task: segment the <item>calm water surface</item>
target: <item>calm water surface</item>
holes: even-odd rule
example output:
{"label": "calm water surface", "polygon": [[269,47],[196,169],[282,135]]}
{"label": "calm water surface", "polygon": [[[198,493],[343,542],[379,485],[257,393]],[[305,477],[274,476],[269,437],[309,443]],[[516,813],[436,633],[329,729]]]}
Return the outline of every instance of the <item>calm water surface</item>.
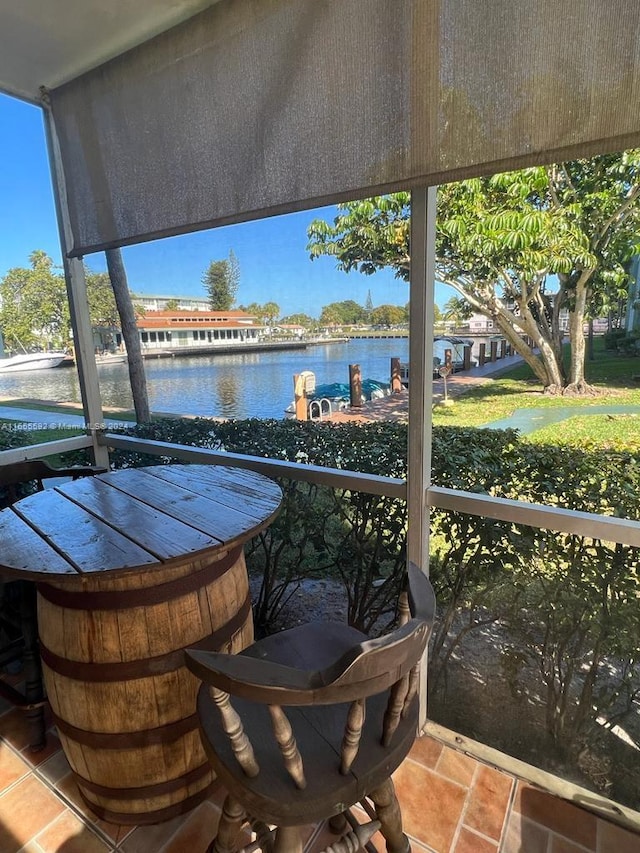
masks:
{"label": "calm water surface", "polygon": [[[333,382],[348,382],[348,364],[355,363],[360,365],[363,377],[389,382],[391,356],[408,361],[408,339],[351,340],[347,343],[315,345],[303,350],[159,359],[145,361],[151,408],[156,411],[231,418],[282,418],[286,407],[293,400],[293,375],[304,370],[314,371],[318,384]],[[25,398],[81,402],[76,368],[59,369],[0,375],[0,397]],[[99,367],[100,387],[104,406],[132,408],[126,363]]]}

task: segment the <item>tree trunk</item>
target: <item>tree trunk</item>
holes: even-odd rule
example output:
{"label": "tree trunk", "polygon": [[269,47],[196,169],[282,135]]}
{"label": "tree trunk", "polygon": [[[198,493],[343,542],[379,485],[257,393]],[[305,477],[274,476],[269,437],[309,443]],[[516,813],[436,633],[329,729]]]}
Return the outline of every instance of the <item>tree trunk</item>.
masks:
{"label": "tree trunk", "polygon": [[496,318],[497,325],[516,351],[524,360],[546,389],[562,389],[563,379],[560,365],[558,363],[554,349],[551,345],[532,329],[531,337],[539,352],[539,356],[534,353],[531,347],[526,344],[519,333],[508,319],[500,315]]}
{"label": "tree trunk", "polygon": [[151,419],[148,397],[146,378],[135,313],[128,287],[128,283],[120,249],[111,249],[105,251],[108,270],[120,319],[122,333],[127,352],[130,382],[136,417],[138,423],[148,423]]}
{"label": "tree trunk", "polygon": [[586,350],[584,330],[583,329],[588,293],[587,285],[592,273],[589,269],[580,275],[575,287],[575,300],[573,310],[570,314],[570,328],[571,358],[569,383],[563,392],[568,395],[580,395],[595,394],[594,389],[586,383],[584,370]]}

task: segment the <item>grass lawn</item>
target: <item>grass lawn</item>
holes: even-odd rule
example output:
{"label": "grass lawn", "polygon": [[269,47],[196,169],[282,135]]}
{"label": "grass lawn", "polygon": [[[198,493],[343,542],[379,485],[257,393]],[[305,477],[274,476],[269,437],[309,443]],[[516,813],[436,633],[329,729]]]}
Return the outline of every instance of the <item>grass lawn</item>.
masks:
{"label": "grass lawn", "polygon": [[[57,405],[53,403],[43,403],[30,400],[18,399],[0,401],[0,417],[2,413],[2,407],[16,408],[47,412],[63,415],[65,414],[83,416],[84,413],[81,405]],[[117,409],[109,409],[104,411],[105,417],[134,422],[135,420],[135,415],[132,411]]]}
{"label": "grass lawn", "polygon": [[586,410],[591,406],[640,405],[640,357],[624,357],[604,350],[602,338],[595,340],[595,360],[586,362],[586,378],[598,391],[598,395],[581,398],[545,396],[539,383],[526,365],[519,365],[498,378],[455,399],[455,404],[447,408],[436,405],[433,414],[434,425],[483,426],[496,421],[509,418],[517,409],[536,408],[575,408],[577,417],[547,426],[527,436],[527,440],[539,442],[575,444],[584,445],[590,441],[599,446],[625,447],[639,449],[640,418],[629,415],[587,415]]}
{"label": "grass lawn", "polygon": [[630,450],[636,452],[640,451],[640,414],[591,415],[587,416],[577,415],[569,420],[539,429],[524,437],[528,442],[539,444],[559,444],[584,448],[585,451],[591,448],[609,448],[613,450]]}

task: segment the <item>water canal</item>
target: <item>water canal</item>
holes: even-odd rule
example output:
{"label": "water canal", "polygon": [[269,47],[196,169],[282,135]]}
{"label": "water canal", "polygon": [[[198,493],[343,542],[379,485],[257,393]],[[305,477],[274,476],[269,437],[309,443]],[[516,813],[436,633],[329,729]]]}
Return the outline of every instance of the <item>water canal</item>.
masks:
{"label": "water canal", "polygon": [[[408,338],[354,340],[344,343],[314,345],[302,350],[292,350],[149,360],[145,362],[151,408],[155,411],[229,418],[282,418],[286,407],[293,398],[293,375],[304,370],[315,372],[317,383],[348,382],[348,367],[352,362],[360,365],[363,378],[370,378],[388,382],[392,356],[408,361]],[[0,397],[6,399],[34,399],[80,403],[80,392],[76,368],[52,369],[0,375]],[[128,409],[132,407],[126,363],[100,366],[99,376],[103,405]]]}

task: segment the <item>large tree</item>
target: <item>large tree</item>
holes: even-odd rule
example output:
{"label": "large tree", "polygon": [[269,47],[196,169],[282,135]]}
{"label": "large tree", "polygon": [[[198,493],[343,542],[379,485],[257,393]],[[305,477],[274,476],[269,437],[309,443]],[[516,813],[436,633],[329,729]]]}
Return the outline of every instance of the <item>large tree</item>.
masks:
{"label": "large tree", "polygon": [[43,250],[34,250],[29,257],[30,266],[22,268],[16,267],[9,270],[0,282],[0,324],[6,348],[18,352],[36,348],[64,348],[70,345],[70,318],[64,278],[51,259]]}
{"label": "large tree", "polygon": [[369,313],[369,321],[371,324],[385,326],[396,326],[407,322],[408,316],[404,307],[388,304],[383,304],[372,309]]}
{"label": "large tree", "polygon": [[239,285],[239,265],[235,255],[231,249],[228,258],[223,260],[211,261],[204,274],[202,281],[209,298],[211,310],[216,311],[226,311],[231,309],[234,305]]}
{"label": "large tree", "polygon": [[[624,266],[631,253],[638,250],[637,232],[640,221],[640,151],[631,151],[448,184],[439,189],[436,249],[436,276],[459,293],[474,310],[491,317],[496,325],[549,392],[584,393],[590,390],[584,379],[585,346],[583,325],[598,303],[606,302],[607,293],[624,291],[628,277]],[[340,269],[371,273],[386,266],[395,268],[397,276],[408,280],[410,264],[409,241],[409,193],[401,193],[341,205],[333,225],[318,219],[308,229],[311,258],[326,254],[336,257]],[[563,361],[563,332],[559,323],[562,309],[569,311],[570,365],[567,371]]]}
{"label": "large tree", "polygon": [[327,326],[334,325],[339,326],[356,325],[367,322],[367,310],[353,300],[343,300],[345,301],[331,303],[322,307],[319,324]]}

